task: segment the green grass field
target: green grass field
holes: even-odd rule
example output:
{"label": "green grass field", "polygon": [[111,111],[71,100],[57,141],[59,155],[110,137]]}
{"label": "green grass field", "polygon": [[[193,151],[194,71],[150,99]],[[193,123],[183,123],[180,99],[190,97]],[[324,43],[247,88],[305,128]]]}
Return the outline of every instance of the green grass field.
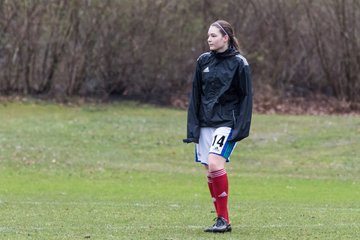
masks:
{"label": "green grass field", "polygon": [[213,224],[212,204],[208,191],[203,167],[193,162],[194,146],[183,144],[181,139],[185,137],[186,111],[129,103],[102,105],[65,106],[53,104],[31,102],[0,103],[0,239],[208,239],[359,239],[360,233],[360,116],[296,116],[254,115],[251,136],[238,144],[227,167],[230,184],[229,212],[232,220],[233,232],[219,235],[204,233],[202,229]]}

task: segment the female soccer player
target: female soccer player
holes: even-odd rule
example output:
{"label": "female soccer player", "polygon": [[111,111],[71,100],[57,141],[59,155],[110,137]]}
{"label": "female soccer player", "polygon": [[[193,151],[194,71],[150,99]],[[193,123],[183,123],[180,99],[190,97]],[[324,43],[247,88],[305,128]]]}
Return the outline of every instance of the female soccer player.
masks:
{"label": "female soccer player", "polygon": [[194,75],[192,93],[188,109],[187,132],[187,137],[184,142],[189,143],[191,142],[196,143],[195,148],[196,153],[195,161],[201,163],[206,167],[207,173],[208,185],[214,204],[217,215],[216,221],[214,225],[204,230],[206,232],[230,232],[231,228],[228,210],[228,198],[229,194],[227,173],[225,169],[225,163],[229,162],[230,156],[237,142],[245,138],[249,135],[252,112],[252,86],[249,65],[247,61],[239,52],[239,45],[232,26],[227,22],[223,20],[218,20],[210,25],[208,32],[208,43],[210,51],[202,54],[197,60],[196,70]]}

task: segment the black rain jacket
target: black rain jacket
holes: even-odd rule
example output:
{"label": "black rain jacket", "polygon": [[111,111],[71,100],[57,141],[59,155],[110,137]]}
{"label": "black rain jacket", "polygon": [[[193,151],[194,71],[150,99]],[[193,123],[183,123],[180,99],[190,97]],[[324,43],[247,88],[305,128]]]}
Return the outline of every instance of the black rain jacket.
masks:
{"label": "black rain jacket", "polygon": [[200,127],[231,127],[233,131],[230,137],[229,141],[239,141],[249,136],[252,113],[252,85],[250,67],[246,59],[237,51],[231,47],[222,53],[210,52],[205,53],[200,56],[197,61],[196,70],[193,81],[193,87],[188,109],[187,132],[187,138],[182,141],[189,143],[191,142],[198,143],[200,134]]}

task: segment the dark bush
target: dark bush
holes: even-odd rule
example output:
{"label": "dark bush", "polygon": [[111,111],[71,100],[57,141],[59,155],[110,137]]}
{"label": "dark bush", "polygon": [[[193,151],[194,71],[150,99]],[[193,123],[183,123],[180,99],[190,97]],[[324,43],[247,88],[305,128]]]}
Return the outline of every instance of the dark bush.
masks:
{"label": "dark bush", "polygon": [[217,19],[225,19],[234,25],[244,53],[252,65],[256,98],[264,99],[273,94],[285,98],[299,97],[306,98],[320,94],[356,104],[360,102],[360,5],[358,0],[316,0],[310,1],[286,0],[229,0],[218,3],[208,0],[180,1],[171,0],[71,1],[31,1],[16,0],[12,1],[0,1],[0,94],[21,94],[53,96],[89,96],[105,98],[111,95],[124,96],[170,104],[183,105],[189,92],[196,59],[200,53],[207,50],[206,40],[208,25]]}

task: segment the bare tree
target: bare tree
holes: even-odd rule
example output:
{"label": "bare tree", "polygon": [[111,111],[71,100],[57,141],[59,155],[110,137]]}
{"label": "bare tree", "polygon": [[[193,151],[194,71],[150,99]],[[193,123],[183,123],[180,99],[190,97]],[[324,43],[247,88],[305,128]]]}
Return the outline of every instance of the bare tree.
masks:
{"label": "bare tree", "polygon": [[0,94],[25,94],[67,97],[77,95],[107,98],[111,95],[129,96],[141,99],[173,104],[179,99],[186,101],[190,87],[196,59],[202,51],[207,51],[206,32],[209,24],[218,19],[226,19],[234,25],[242,50],[252,65],[256,97],[299,98],[306,98],[320,94],[353,103],[354,109],[359,105],[360,75],[360,3],[356,0],[243,0],[228,0],[219,4],[206,0],[184,1],[179,2],[174,0],[68,1],[64,0],[52,1],[24,1],[20,0],[8,1],[2,0],[0,4]]}

